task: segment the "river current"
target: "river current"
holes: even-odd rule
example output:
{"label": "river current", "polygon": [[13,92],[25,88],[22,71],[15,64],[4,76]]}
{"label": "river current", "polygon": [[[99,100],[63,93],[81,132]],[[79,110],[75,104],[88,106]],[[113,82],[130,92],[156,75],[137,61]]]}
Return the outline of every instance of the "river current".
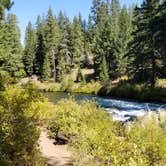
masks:
{"label": "river current", "polygon": [[101,97],[92,95],[73,93],[72,94],[66,93],[57,92],[55,93],[47,93],[46,95],[49,99],[51,102],[56,103],[60,100],[64,98],[74,97],[77,100],[75,101],[88,100],[93,101],[97,103],[98,105],[102,107],[111,114],[112,114],[113,118],[113,120],[120,121],[128,121],[133,119],[137,117],[145,115],[147,111],[158,111],[159,109],[162,110],[166,111],[166,104],[152,103],[146,103],[128,100],[113,98]]}

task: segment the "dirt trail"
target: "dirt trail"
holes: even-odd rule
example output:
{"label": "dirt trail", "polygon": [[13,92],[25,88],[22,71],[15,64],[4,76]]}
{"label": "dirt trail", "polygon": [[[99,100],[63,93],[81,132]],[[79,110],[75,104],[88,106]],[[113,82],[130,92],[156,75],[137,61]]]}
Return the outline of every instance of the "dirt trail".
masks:
{"label": "dirt trail", "polygon": [[48,166],[72,166],[71,158],[71,154],[70,153],[67,149],[67,146],[65,145],[54,145],[54,140],[50,139],[48,136],[46,131],[45,130],[41,130],[41,133],[39,141],[41,152],[43,157],[46,159],[47,163]]}

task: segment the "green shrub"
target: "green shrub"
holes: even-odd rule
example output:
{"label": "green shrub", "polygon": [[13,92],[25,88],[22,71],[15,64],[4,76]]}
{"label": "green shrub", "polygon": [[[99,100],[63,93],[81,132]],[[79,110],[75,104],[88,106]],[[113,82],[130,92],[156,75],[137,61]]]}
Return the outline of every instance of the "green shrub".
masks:
{"label": "green shrub", "polygon": [[99,90],[98,94],[101,95],[105,95],[115,97],[126,98],[130,99],[134,99],[142,101],[149,101],[162,102],[166,102],[166,89],[164,88],[158,87],[154,87],[146,86],[142,84],[134,84],[124,83],[120,83],[115,86],[112,86],[108,84],[106,84]]}
{"label": "green shrub", "polygon": [[151,101],[166,102],[166,90],[165,88],[161,88],[157,87],[157,88],[148,87],[147,89],[146,87],[142,93],[143,93],[142,99],[148,101],[146,100]]}
{"label": "green shrub", "polygon": [[82,84],[74,84],[72,87],[71,92],[80,93],[95,94],[97,94],[100,88],[101,88],[101,84],[98,82],[93,82],[92,80],[92,82],[85,84],[80,83]]}
{"label": "green shrub", "polygon": [[5,72],[2,72],[1,70],[0,75],[0,91],[4,90],[8,87],[6,86],[9,86],[10,82],[11,84],[13,80],[10,76],[9,73]]}
{"label": "green shrub", "polygon": [[72,87],[74,84],[74,83],[71,77],[69,78],[64,78],[62,81],[60,87],[61,85],[60,89],[61,91],[66,92],[71,92]]}
{"label": "green shrub", "polygon": [[49,126],[50,131],[55,138],[56,139],[59,133],[69,139],[69,143],[70,147],[73,152],[73,157],[76,165],[84,166],[85,165],[90,166],[99,165],[97,166],[106,165],[111,165],[115,166],[122,165],[127,166],[131,165],[140,166],[163,166],[166,162],[166,133],[164,128],[157,119],[159,119],[157,115],[150,114],[140,120],[133,122],[133,124],[123,124],[119,122],[114,122],[109,114],[104,111],[103,109],[99,108],[93,103],[86,101],[80,103],[80,104],[77,103],[72,99],[68,100],[63,100],[58,103],[55,107],[54,114],[51,119]]}
{"label": "green shrub", "polygon": [[44,88],[43,87],[43,91],[48,92],[56,92],[60,91],[60,86],[56,84],[57,85],[49,85]]}
{"label": "green shrub", "polygon": [[161,166],[166,164],[166,133],[161,127],[156,124],[154,120],[153,119],[152,123],[147,123],[143,128],[142,126],[137,124],[137,123],[132,126],[131,130],[127,136],[126,140],[131,142],[138,148],[135,150],[139,151],[138,158],[138,160],[142,160],[142,164],[149,166],[152,165],[157,166]]}
{"label": "green shrub", "polygon": [[80,66],[79,66],[76,79],[76,82],[80,82],[85,85],[86,84],[86,80],[85,77],[82,72]]}
{"label": "green shrub", "polygon": [[27,90],[22,90],[15,87],[8,87],[7,90],[0,93],[0,146],[0,165],[9,166],[15,166],[32,165],[30,166],[42,165],[40,158],[40,154],[38,148],[39,129],[36,127],[37,121],[37,117],[32,116],[28,113],[31,111],[32,113],[32,103],[39,102],[43,100],[42,96],[35,91],[33,89],[32,85],[28,85]]}

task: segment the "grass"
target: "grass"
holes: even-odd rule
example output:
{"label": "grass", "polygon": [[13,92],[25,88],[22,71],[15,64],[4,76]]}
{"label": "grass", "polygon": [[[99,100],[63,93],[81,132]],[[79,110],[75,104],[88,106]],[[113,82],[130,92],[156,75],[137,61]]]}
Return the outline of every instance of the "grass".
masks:
{"label": "grass", "polygon": [[156,87],[166,88],[166,79],[158,79],[156,82]]}
{"label": "grass", "polygon": [[122,82],[112,85],[111,82],[109,82],[105,83],[101,89],[99,90],[98,94],[104,96],[109,96],[123,98],[132,99],[147,102],[160,102],[165,103],[166,101],[166,89],[164,86],[166,83],[166,81],[164,80],[158,80],[157,83],[156,87],[153,87],[147,86],[143,84],[131,84],[126,82]]}
{"label": "grass", "polygon": [[[60,83],[43,82],[37,81],[33,81],[33,83],[38,90],[46,92],[65,92],[80,93],[93,94],[97,94],[100,89],[103,86],[98,82],[96,82],[92,81],[88,83],[82,83],[84,82],[79,83],[75,83],[70,77],[69,79],[65,79]],[[28,82],[20,84],[23,86],[27,84],[26,83]]]}
{"label": "grass", "polygon": [[104,96],[118,97],[121,98],[137,100],[147,102],[160,102],[165,103],[166,101],[166,80],[164,79],[160,79],[156,81],[156,86],[154,87],[147,86],[143,84],[135,84],[127,83],[127,81],[125,80],[129,79],[125,77],[120,79],[120,81],[112,81],[114,82],[108,81],[104,83],[103,83],[92,81],[87,83],[85,82],[75,83],[71,77],[66,77],[61,83],[57,83],[45,82],[41,83],[40,81],[33,81],[37,89],[46,92],[68,92],[79,93],[94,94]]}

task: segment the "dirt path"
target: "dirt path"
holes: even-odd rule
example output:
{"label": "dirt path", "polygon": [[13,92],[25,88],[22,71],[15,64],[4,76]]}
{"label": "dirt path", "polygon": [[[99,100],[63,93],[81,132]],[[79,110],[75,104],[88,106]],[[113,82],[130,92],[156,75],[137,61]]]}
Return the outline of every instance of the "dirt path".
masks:
{"label": "dirt path", "polygon": [[71,154],[70,153],[67,149],[67,146],[65,145],[54,145],[54,140],[51,140],[48,136],[46,131],[45,130],[41,130],[41,133],[39,141],[41,152],[43,157],[46,159],[48,166],[72,166],[71,158]]}

